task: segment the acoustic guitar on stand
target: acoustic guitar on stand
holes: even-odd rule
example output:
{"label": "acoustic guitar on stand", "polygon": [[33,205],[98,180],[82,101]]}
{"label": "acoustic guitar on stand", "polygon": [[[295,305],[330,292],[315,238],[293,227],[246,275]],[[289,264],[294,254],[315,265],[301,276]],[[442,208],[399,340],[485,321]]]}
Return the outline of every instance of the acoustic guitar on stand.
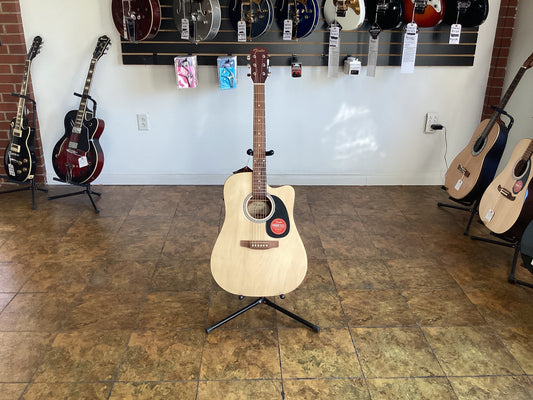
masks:
{"label": "acoustic guitar on stand", "polygon": [[98,60],[104,55],[110,44],[110,39],[104,35],[99,38],[91,60],[83,92],[78,110],[69,111],[64,118],[65,133],[55,146],[53,150],[52,164],[57,175],[63,182],[83,184],[89,183],[98,177],[103,167],[104,155],[99,143],[99,139],[104,130],[105,124],[103,120],[95,118],[93,111],[87,110],[87,102],[89,98],[89,91],[92,81],[95,66]]}
{"label": "acoustic guitar on stand", "polygon": [[307,259],[306,252],[293,220],[294,190],[290,185],[274,188],[267,185],[266,169],[265,134],[265,82],[268,72],[268,54],[264,48],[253,48],[250,55],[251,61],[251,77],[254,84],[253,117],[253,171],[237,173],[228,178],[224,185],[225,219],[211,255],[211,271],[216,282],[225,290],[236,295],[251,296],[272,296],[285,294],[297,288],[304,278],[307,270]]}
{"label": "acoustic guitar on stand", "polygon": [[443,20],[445,13],[445,0],[405,0],[404,4],[405,8],[404,21],[408,23],[415,22],[418,27],[432,27],[438,25]]}
{"label": "acoustic guitar on stand", "polygon": [[20,92],[16,117],[12,119],[10,126],[10,141],[4,153],[4,165],[9,178],[20,182],[24,182],[34,176],[36,165],[35,155],[33,150],[34,138],[34,128],[29,126],[25,111],[25,104],[29,78],[31,63],[39,52],[42,42],[41,36],[36,36],[28,53],[26,59],[22,85]]}
{"label": "acoustic guitar on stand", "polygon": [[113,21],[121,37],[133,43],[155,37],[160,28],[161,20],[161,8],[159,0],[113,0],[111,5]]}
{"label": "acoustic guitar on stand", "polygon": [[494,233],[520,238],[527,226],[533,219],[533,195],[528,191],[533,189],[532,179],[533,175],[532,167],[533,139],[522,139],[515,148],[508,163],[504,169],[487,188],[482,197],[479,206],[479,215],[484,224]]}
{"label": "acoustic guitar on stand", "polygon": [[533,66],[533,52],[516,74],[510,86],[502,98],[500,103],[493,113],[490,119],[483,120],[476,129],[469,143],[455,158],[450,165],[445,177],[445,187],[451,197],[457,200],[470,201],[478,199],[493,180],[506,144],[510,125],[506,127],[504,123],[500,120],[500,116],[526,70]]}

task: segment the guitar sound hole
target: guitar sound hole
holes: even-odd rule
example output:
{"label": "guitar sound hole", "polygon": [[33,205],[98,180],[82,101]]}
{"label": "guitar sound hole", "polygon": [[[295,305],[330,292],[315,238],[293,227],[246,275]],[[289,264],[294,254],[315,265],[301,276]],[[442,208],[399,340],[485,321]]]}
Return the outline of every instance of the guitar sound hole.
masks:
{"label": "guitar sound hole", "polygon": [[526,161],[522,159],[517,162],[517,163],[514,170],[514,175],[516,178],[520,178],[526,171],[528,166],[529,161],[530,160]]}
{"label": "guitar sound hole", "polygon": [[248,217],[253,220],[257,220],[261,221],[267,219],[272,213],[273,209],[271,199],[268,197],[260,199],[256,199],[250,196],[247,200],[246,205],[246,212]]}

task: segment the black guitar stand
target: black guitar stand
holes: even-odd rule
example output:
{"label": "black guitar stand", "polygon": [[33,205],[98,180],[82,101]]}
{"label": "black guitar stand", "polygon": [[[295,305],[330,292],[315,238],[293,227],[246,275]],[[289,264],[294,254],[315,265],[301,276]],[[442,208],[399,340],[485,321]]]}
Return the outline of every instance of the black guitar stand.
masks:
{"label": "black guitar stand", "polygon": [[[451,204],[439,202],[437,204],[438,207],[445,207],[469,212],[470,216],[463,235],[467,236],[472,222],[476,214],[478,214],[478,208],[480,199],[476,199],[472,201],[468,202],[457,200],[451,197],[449,197],[450,200],[458,204],[458,205]],[[444,190],[446,190],[445,186],[440,187]]]}
{"label": "black guitar stand", "polygon": [[[91,188],[91,184],[89,183],[83,184],[85,183],[68,182],[54,177],[53,179],[56,181],[84,188],[84,190],[66,194],[53,196],[49,196],[47,200],[52,200],[62,198],[79,195],[87,194],[95,211],[97,214],[101,211],[97,207],[94,200],[92,196],[93,194],[101,197],[101,193],[93,191]],[[97,103],[89,94],[85,96],[81,94],[74,92],[73,94],[81,98],[86,98],[92,102],[92,110],[89,111],[93,117],[96,115]]]}
{"label": "black guitar stand", "polygon": [[[229,321],[260,304],[264,304],[273,308],[279,311],[293,319],[305,325],[314,331],[318,333],[320,331],[320,327],[316,325],[311,323],[306,320],[287,310],[279,306],[271,301],[265,297],[260,297],[252,303],[227,317],[215,324],[205,329],[207,333],[209,333]],[[244,298],[243,296],[239,296],[240,300]],[[283,298],[286,296],[282,295],[279,297]]]}
{"label": "black guitar stand", "polygon": [[[30,185],[11,190],[1,191],[0,194],[4,194],[11,193],[28,190],[31,190],[32,204],[32,210],[36,210],[35,201],[35,191],[37,190],[45,192],[48,192],[48,189],[40,188],[36,186],[35,177],[27,180],[23,182],[19,181],[13,179],[7,175],[0,175],[0,178],[6,179],[8,182],[17,184],[22,185],[30,183]],[[36,103],[35,100],[25,95],[15,93],[11,93],[11,96],[23,98],[32,103],[32,118],[33,120],[31,129],[33,129],[35,134],[36,119],[36,115],[35,111],[36,107]],[[35,155],[35,136],[33,136],[33,140],[29,145],[30,151]]]}

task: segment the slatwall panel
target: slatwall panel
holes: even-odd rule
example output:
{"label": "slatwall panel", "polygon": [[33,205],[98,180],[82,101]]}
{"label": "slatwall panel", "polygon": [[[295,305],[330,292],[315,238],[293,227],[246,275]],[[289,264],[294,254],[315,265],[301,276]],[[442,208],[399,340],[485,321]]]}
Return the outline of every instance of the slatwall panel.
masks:
{"label": "slatwall panel", "polygon": [[[307,37],[296,41],[282,41],[282,30],[275,18],[270,31],[251,42],[237,42],[237,35],[230,22],[228,8],[230,0],[220,0],[222,20],[219,32],[213,40],[196,44],[180,39],[180,34],[174,22],[172,0],[160,0],[162,15],[161,27],[158,33],[152,40],[144,41],[135,44],[125,41],[121,43],[124,64],[157,64],[161,65],[172,64],[175,56],[184,55],[197,55],[198,63],[202,65],[216,65],[217,56],[232,55],[238,56],[238,64],[246,64],[246,57],[252,48],[258,46],[265,47],[271,57],[270,65],[289,65],[294,54],[303,65],[327,66],[329,33],[322,12],[323,0],[321,0],[321,17],[315,31]],[[450,26],[442,24],[432,28],[420,28],[416,62],[416,66],[473,66],[478,28],[463,28],[460,45],[448,45]],[[348,32],[341,32],[340,65],[347,56],[358,57],[363,65],[367,64],[369,34],[368,29],[370,25],[366,22],[359,30]],[[403,28],[381,32],[379,39],[378,65],[400,66],[401,62],[403,35]]]}

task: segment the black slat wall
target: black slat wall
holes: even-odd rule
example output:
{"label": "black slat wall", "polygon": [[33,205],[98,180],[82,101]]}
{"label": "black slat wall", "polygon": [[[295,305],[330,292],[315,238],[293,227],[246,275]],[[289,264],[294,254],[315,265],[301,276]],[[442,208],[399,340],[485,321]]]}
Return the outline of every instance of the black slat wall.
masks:
{"label": "black slat wall", "polygon": [[[123,64],[154,64],[165,65],[174,63],[174,56],[197,55],[198,63],[202,65],[216,65],[217,56],[232,55],[238,56],[238,65],[246,64],[246,57],[252,48],[258,46],[265,47],[271,57],[270,65],[290,65],[293,55],[304,65],[317,66],[327,66],[329,32],[327,24],[322,16],[322,7],[325,0],[320,0],[321,17],[315,31],[307,37],[296,41],[282,41],[282,30],[275,18],[270,31],[251,42],[237,42],[237,35],[229,20],[228,8],[230,0],[220,0],[222,20],[219,32],[213,40],[196,44],[180,39],[180,34],[174,22],[173,0],[160,0],[162,17],[161,27],[158,33],[153,39],[136,43],[121,41]],[[461,44],[457,45],[448,44],[450,26],[443,24],[432,28],[420,28],[416,61],[417,66],[473,66],[478,28],[463,28],[461,36]],[[369,35],[368,31],[369,25],[367,21],[358,31],[341,32],[340,65],[347,56],[358,57],[363,66],[367,64]],[[378,66],[400,66],[404,31],[402,27],[398,29],[383,31],[379,37]]]}

